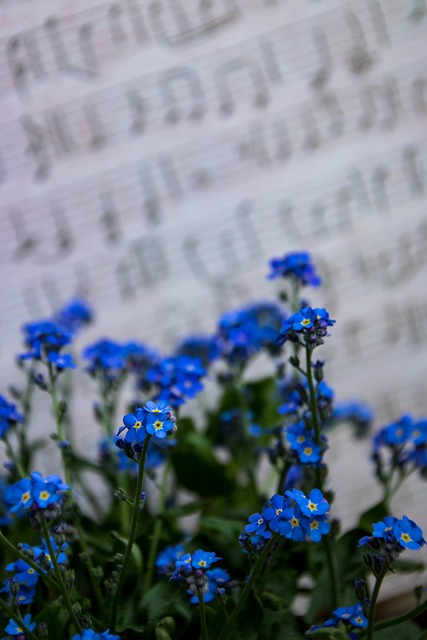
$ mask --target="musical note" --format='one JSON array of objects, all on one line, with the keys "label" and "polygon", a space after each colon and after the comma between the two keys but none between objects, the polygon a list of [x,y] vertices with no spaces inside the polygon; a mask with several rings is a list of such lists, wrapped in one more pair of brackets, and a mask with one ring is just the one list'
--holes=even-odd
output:
[{"label": "musical note", "polygon": [[119,221],[120,215],[117,209],[112,192],[103,190],[99,193],[100,197],[102,213],[100,221],[105,230],[107,242],[113,244],[119,242],[121,234],[119,226]]},{"label": "musical note", "polygon": [[21,211],[14,211],[9,217],[13,231],[17,241],[17,246],[11,254],[11,259],[14,261],[21,260],[34,251],[39,242],[37,235],[29,231],[28,227],[26,225],[26,221]]},{"label": "musical note", "polygon": [[96,104],[86,104],[84,107],[84,112],[86,116],[86,119],[90,129],[91,134],[91,138],[89,142],[89,148],[98,149],[105,145],[107,139],[107,135],[98,110]]},{"label": "musical note", "polygon": [[184,90],[186,103],[190,102],[188,110],[187,118],[197,120],[202,118],[205,112],[204,103],[204,93],[202,85],[198,75],[194,70],[187,67],[175,68],[169,69],[160,75],[158,83],[160,92],[166,112],[166,121],[175,124],[183,118],[184,109],[182,105],[184,101],[182,97],[178,97],[178,91],[177,87]]},{"label": "musical note", "polygon": [[372,178],[373,192],[374,197],[375,205],[378,209],[389,210],[390,206],[388,198],[387,187],[387,183],[390,176],[389,171],[385,165],[380,165],[374,169]]},{"label": "musical note", "polygon": [[239,229],[239,233],[246,245],[250,259],[258,257],[264,252],[260,240],[259,235],[254,227],[252,215],[252,203],[246,200],[239,203],[236,209],[235,217]]},{"label": "musical note", "polygon": [[113,2],[110,6],[108,10],[107,17],[108,26],[111,33],[114,42],[121,43],[127,40],[127,36],[123,24],[123,20],[124,10],[123,5],[117,2]]},{"label": "musical note", "polygon": [[423,115],[427,112],[427,101],[426,97],[427,83],[427,77],[419,77],[414,80],[411,93],[412,97],[414,111]]},{"label": "musical note", "polygon": [[50,122],[51,140],[57,156],[68,156],[76,150],[76,142],[72,134],[66,113],[58,109],[56,109],[47,114],[47,116]]},{"label": "musical note", "polygon": [[45,25],[45,30],[49,39],[56,63],[59,71],[78,75],[83,78],[91,79],[97,75],[97,59],[92,44],[92,26],[89,24],[80,25],[77,36],[78,40],[78,50],[83,60],[83,66],[77,65],[70,62],[69,55],[63,38],[63,34],[59,26],[59,20],[53,16],[46,20]]},{"label": "musical note", "polygon": [[142,133],[145,129],[147,124],[147,103],[145,99],[141,97],[139,91],[135,88],[129,88],[126,93],[126,97],[131,111],[131,123],[130,130],[133,134],[138,135]]},{"label": "musical note", "polygon": [[409,145],[403,149],[402,154],[403,167],[407,180],[409,181],[410,189],[415,195],[422,196],[425,190],[425,171],[419,160],[419,150],[413,145]]},{"label": "musical note", "polygon": [[347,25],[349,29],[351,38],[353,45],[351,52],[348,54],[347,59],[350,70],[356,74],[364,73],[373,63],[372,57],[367,48],[366,39],[363,27],[357,15],[352,12],[348,12],[346,18]]},{"label": "musical note", "polygon": [[269,100],[269,93],[267,84],[263,74],[259,66],[254,61],[246,59],[237,59],[225,63],[217,68],[216,73],[216,84],[220,102],[220,113],[227,115],[231,114],[235,107],[235,99],[233,89],[238,78],[245,78],[249,79],[251,90],[253,94],[252,106],[262,108],[266,106]]},{"label": "musical note", "polygon": [[315,89],[319,90],[323,88],[330,78],[332,73],[333,67],[332,58],[327,38],[323,30],[316,28],[313,31],[313,39],[319,60],[319,67],[309,82]]},{"label": "musical note", "polygon": [[47,138],[46,131],[35,121],[33,117],[29,115],[25,115],[20,118],[19,121],[23,131],[27,137],[28,143],[25,149],[24,153],[36,159],[37,165],[35,172],[35,177],[38,179],[43,180],[49,175],[51,164],[48,151]]},{"label": "musical note", "polygon": [[139,183],[142,189],[143,203],[143,209],[145,217],[148,223],[155,224],[159,223],[161,216],[161,207],[153,177],[151,167],[148,165],[142,165],[138,171],[138,175]]}]

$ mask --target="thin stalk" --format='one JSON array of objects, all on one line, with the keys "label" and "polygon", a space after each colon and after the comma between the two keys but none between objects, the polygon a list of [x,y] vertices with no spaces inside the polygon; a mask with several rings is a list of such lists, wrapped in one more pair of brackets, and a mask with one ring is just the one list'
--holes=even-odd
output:
[{"label": "thin stalk", "polygon": [[[50,387],[50,394],[52,399],[52,403],[56,424],[59,443],[64,442],[65,436],[59,409],[59,403],[56,390],[56,383],[52,365],[49,361],[48,368]],[[74,501],[72,494],[71,483],[71,471],[69,468],[67,455],[64,449],[60,447],[62,461],[63,463],[65,479],[66,483],[70,486],[70,490],[72,499]]]},{"label": "thin stalk", "polygon": [[384,579],[388,569],[388,565],[385,561],[384,564],[376,580],[371,599],[369,611],[368,621],[367,636],[367,640],[373,640],[376,605],[382,583]]},{"label": "thin stalk", "polygon": [[219,637],[218,640],[227,640],[240,613],[243,608],[247,598],[258,577],[265,560],[267,557],[276,539],[275,535],[272,536],[264,548],[254,565],[248,581],[245,586],[240,596],[239,600],[230,616],[230,617],[227,623]]},{"label": "thin stalk", "polygon": [[50,534],[48,526],[42,515],[39,519],[43,533],[44,538],[47,546],[52,563],[57,584],[65,605],[69,618],[76,630],[80,633],[82,629],[78,619],[73,609],[66,586],[63,580],[62,575],[50,538]]},{"label": "thin stalk", "polygon": [[199,612],[201,632],[201,640],[207,640],[208,636],[207,634],[206,617],[205,606],[203,597],[203,593],[198,589]]},{"label": "thin stalk", "polygon": [[163,522],[164,513],[167,490],[168,478],[170,467],[170,461],[168,457],[164,468],[162,482],[159,495],[159,504],[157,517],[151,542],[147,564],[147,570],[144,585],[144,593],[147,593],[151,586],[152,579],[154,568],[155,560],[157,553]]},{"label": "thin stalk", "polygon": [[316,444],[320,446],[321,442],[319,418],[318,413],[313,379],[312,366],[311,367],[312,350],[306,348],[306,358],[307,378],[309,387],[310,397],[310,405],[312,416],[313,423],[315,434],[315,440]]},{"label": "thin stalk", "polygon": [[262,597],[263,590],[264,592],[265,585],[270,575],[272,569],[275,563],[276,559],[284,544],[285,538],[281,537],[277,544],[276,548],[271,554],[266,564],[266,567],[263,575],[262,576],[258,590],[258,595]]},{"label": "thin stalk", "polygon": [[[1,600],[0,601],[0,608],[4,611],[6,616],[8,616],[21,628],[24,635],[26,639],[31,640],[37,640],[37,637],[27,628],[23,622],[21,614],[16,612]],[[9,638],[10,636],[6,636]]]},{"label": "thin stalk", "polygon": [[427,600],[426,600],[408,612],[399,616],[381,621],[374,625],[374,632],[402,623],[415,617],[427,610]]},{"label": "thin stalk", "polygon": [[112,608],[110,628],[114,630],[116,625],[118,605],[125,578],[126,573],[136,535],[140,512],[140,497],[143,483],[145,463],[148,446],[151,436],[147,435],[145,439],[139,462],[139,468],[134,500],[129,536],[124,558],[112,604]]},{"label": "thin stalk", "polygon": [[28,466],[30,455],[30,450],[27,441],[27,437],[28,427],[31,415],[32,400],[35,388],[34,381],[35,366],[33,364],[27,373],[27,378],[26,385],[21,404],[24,418],[23,422],[18,425],[17,432],[20,455],[24,472],[23,477],[29,474],[29,470]]},{"label": "thin stalk", "polygon": [[325,552],[330,580],[332,595],[332,600],[333,610],[338,609],[338,582],[336,568],[330,544],[330,540],[327,536],[323,536],[323,543],[325,550]]},{"label": "thin stalk", "polygon": [[37,572],[37,573],[46,584],[48,586],[57,590],[60,589],[59,588],[55,580],[47,573],[36,563],[30,558],[29,558],[17,548],[5,537],[0,530],[0,541],[4,547],[13,555],[17,556],[26,563]]},{"label": "thin stalk", "polygon": [[96,575],[95,568],[92,561],[89,550],[84,534],[83,529],[80,523],[77,523],[76,526],[79,536],[79,540],[81,548],[85,556],[86,560],[87,568],[92,584],[97,602],[98,602],[100,612],[101,616],[105,610],[105,605],[104,600]]},{"label": "thin stalk", "polygon": [[25,477],[25,472],[18,457],[15,454],[6,434],[2,437],[5,443],[7,453],[10,459],[13,463],[15,466],[18,473],[21,478]]}]

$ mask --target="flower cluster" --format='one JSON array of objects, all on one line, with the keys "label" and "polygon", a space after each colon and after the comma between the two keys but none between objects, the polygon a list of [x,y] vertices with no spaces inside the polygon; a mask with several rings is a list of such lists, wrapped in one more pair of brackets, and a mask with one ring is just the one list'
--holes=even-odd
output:
[{"label": "flower cluster", "polygon": [[220,356],[220,349],[217,336],[190,336],[180,342],[176,349],[176,355],[183,355],[201,360],[205,369]]},{"label": "flower cluster", "polygon": [[33,514],[40,510],[44,510],[61,505],[64,500],[64,492],[68,491],[70,488],[67,484],[63,483],[59,476],[55,475],[50,475],[45,478],[38,472],[32,472],[30,478],[23,478],[16,483],[7,487],[2,498],[7,504],[11,512],[27,513],[30,512]]},{"label": "flower cluster", "polygon": [[335,321],[330,318],[328,312],[323,308],[318,308],[304,307],[283,322],[280,332],[275,341],[282,346],[288,340],[298,343],[311,350],[324,343],[323,339],[327,335],[327,328],[334,325]]},{"label": "flower cluster", "polygon": [[272,537],[274,532],[286,538],[296,541],[309,541],[317,542],[330,531],[329,516],[329,504],[319,489],[313,489],[308,497],[300,490],[294,489],[286,491],[285,495],[275,494],[265,505],[262,513],[255,513],[249,517],[249,523],[245,528],[245,534],[240,538],[240,542],[243,547],[258,550],[264,546],[266,540]]},{"label": "flower cluster", "polygon": [[[161,400],[158,404],[150,400],[143,408],[137,408],[134,413],[126,414],[123,418],[124,425],[118,431],[118,436],[126,429],[124,441],[129,444],[141,444],[145,439],[147,434],[153,435],[157,438],[162,439],[175,430],[175,419],[172,415],[170,407],[168,407],[166,402]],[[120,446],[117,440],[116,445]]]},{"label": "flower cluster", "polygon": [[302,421],[285,428],[286,439],[290,446],[291,450],[295,455],[299,463],[302,464],[317,465],[321,460],[323,451],[326,447],[326,438],[323,436],[321,437],[322,445],[316,444],[315,439],[314,431],[308,428],[303,421]]},{"label": "flower cluster", "polygon": [[91,629],[85,629],[79,634],[73,636],[72,640],[120,640],[120,635],[114,635],[109,633],[109,629],[101,633],[96,632]]},{"label": "flower cluster", "polygon": [[13,404],[8,402],[4,397],[0,395],[0,440],[5,436],[9,429],[17,423],[23,423],[23,416],[16,410],[16,406]]},{"label": "flower cluster", "polygon": [[427,473],[427,419],[415,420],[409,415],[404,415],[396,422],[390,424],[381,429],[374,437],[372,455],[373,459],[377,464],[377,474],[381,477],[385,463],[384,454],[389,452],[389,463],[402,469],[408,467],[420,469],[423,474]]},{"label": "flower cluster", "polygon": [[60,325],[71,334],[75,334],[83,327],[91,322],[93,316],[92,311],[88,304],[84,300],[76,298],[76,299],[70,301],[54,314],[54,321]]},{"label": "flower cluster", "polygon": [[368,621],[364,613],[362,605],[359,603],[346,607],[340,607],[333,611],[333,617],[329,618],[321,625],[313,625],[310,629],[308,633],[315,631],[320,628],[343,627],[348,634],[348,638],[354,638],[355,640],[359,637],[358,634],[353,634],[352,631],[356,629],[366,628],[368,625]]},{"label": "flower cluster", "polygon": [[218,327],[219,341],[222,356],[229,362],[244,362],[264,348],[274,346],[278,330],[285,318],[284,312],[278,305],[270,303],[259,303],[250,305],[239,310],[226,313],[220,318]]},{"label": "flower cluster", "polygon": [[406,516],[401,519],[398,519],[392,516],[386,516],[383,521],[373,524],[373,531],[372,536],[365,536],[359,540],[359,546],[363,546],[367,544],[375,551],[375,555],[379,555],[389,560],[394,560],[405,548],[413,550],[419,550],[422,546],[426,544],[421,528]]},{"label": "flower cluster", "polygon": [[170,357],[157,360],[149,369],[140,381],[139,386],[145,387],[148,383],[157,387],[158,391],[156,395],[157,399],[165,402],[173,407],[181,406],[187,398],[193,398],[204,389],[201,379],[206,375],[206,371],[199,358],[190,357],[186,355],[177,355]]},{"label": "flower cluster", "polygon": [[62,325],[52,320],[42,320],[24,325],[23,329],[25,344],[28,351],[20,356],[21,360],[31,359],[34,360],[40,360],[46,363],[54,366],[59,370],[67,368],[76,368],[71,355],[61,353],[62,348],[72,342],[72,334],[68,331],[64,329]]},{"label": "flower cluster", "polygon": [[[31,603],[35,596],[35,589],[40,577],[40,573],[53,570],[53,565],[46,542],[42,539],[41,546],[32,547],[26,543],[22,543],[20,547],[21,552],[23,553],[40,567],[40,571],[38,572],[26,562],[20,558],[14,562],[10,563],[5,567],[6,571],[14,571],[13,577],[6,579],[0,592],[5,592],[11,597],[16,597],[16,602],[20,605],[26,605]],[[67,557],[64,551],[69,546],[65,543],[58,546],[55,541],[51,536],[50,542],[55,553],[56,561],[60,564],[67,562]]]},{"label": "flower cluster", "polygon": [[228,573],[220,569],[210,570],[210,565],[222,559],[216,556],[214,552],[208,552],[198,549],[192,555],[188,553],[180,555],[179,559],[175,563],[175,569],[170,579],[179,583],[191,596],[190,603],[198,603],[199,597],[203,597],[203,602],[210,602],[221,587],[218,585],[224,585],[229,579]]},{"label": "flower cluster", "polygon": [[306,285],[314,287],[318,287],[321,283],[321,279],[317,273],[315,267],[311,261],[311,255],[307,252],[295,252],[284,255],[282,258],[273,258],[270,262],[271,273],[268,276],[269,279],[284,278],[289,278],[301,285]]}]

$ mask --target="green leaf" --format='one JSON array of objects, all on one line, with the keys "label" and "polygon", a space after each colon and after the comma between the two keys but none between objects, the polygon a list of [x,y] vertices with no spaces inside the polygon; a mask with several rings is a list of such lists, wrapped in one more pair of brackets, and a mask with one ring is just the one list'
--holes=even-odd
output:
[{"label": "green leaf", "polygon": [[357,527],[370,533],[372,532],[372,525],[377,522],[381,521],[385,517],[389,515],[383,501],[381,501],[362,514],[361,513],[360,519]]},{"label": "green leaf", "polygon": [[183,598],[180,590],[177,586],[165,581],[157,583],[144,597],[139,608],[139,613],[146,616],[149,623],[158,622],[166,616],[171,616],[174,618],[179,618],[186,623],[190,620],[192,613],[190,606]]},{"label": "green leaf", "polygon": [[375,640],[419,640],[421,630],[419,626],[414,623],[410,622],[405,622],[398,625],[389,628],[374,632],[374,636]]},{"label": "green leaf", "polygon": [[307,632],[306,636],[307,640],[312,638],[316,640],[348,640],[349,636],[346,632],[340,629],[331,627],[332,628],[328,628],[318,629],[312,632]]},{"label": "green leaf", "polygon": [[49,640],[62,640],[66,635],[64,632],[67,622],[67,616],[65,608],[58,600],[55,600],[42,610],[35,618],[37,625],[42,622],[47,625]]},{"label": "green leaf", "polygon": [[412,560],[406,560],[398,559],[393,563],[393,567],[397,572],[404,573],[421,572],[425,567],[425,563],[421,562],[417,562]]},{"label": "green leaf", "polygon": [[[134,543],[131,551],[131,558],[127,568],[127,579],[136,579],[140,576],[142,572],[143,560],[141,551],[137,544]],[[116,532],[112,530],[111,535],[115,542],[115,553],[125,554],[127,546],[127,538],[122,537]]]},{"label": "green leaf", "polygon": [[167,511],[164,513],[164,517],[171,518],[176,518],[185,516],[202,511],[204,507],[208,504],[208,501],[198,501],[196,502],[191,502],[186,504],[171,508],[168,507]]}]

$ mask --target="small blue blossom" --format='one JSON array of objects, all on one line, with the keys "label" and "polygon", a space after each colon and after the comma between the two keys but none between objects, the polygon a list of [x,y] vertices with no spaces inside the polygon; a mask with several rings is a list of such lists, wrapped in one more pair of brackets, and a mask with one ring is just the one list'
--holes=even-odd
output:
[{"label": "small blue blossom", "polygon": [[171,420],[162,420],[160,416],[150,415],[147,421],[146,429],[148,434],[153,435],[157,438],[161,439],[165,438],[168,434],[174,427],[174,422]]},{"label": "small blue blossom", "polygon": [[393,533],[398,543],[403,547],[414,550],[420,549],[426,542],[423,537],[423,533],[420,527],[414,522],[410,520],[407,516],[403,516],[402,520],[398,520],[394,525],[393,529]]},{"label": "small blue blossom", "polygon": [[146,438],[147,414],[143,408],[137,408],[134,413],[126,414],[123,418],[124,425],[119,430],[117,434],[119,436],[126,428],[125,442],[130,443],[142,443]]},{"label": "small blue blossom", "polygon": [[282,345],[288,340],[299,342],[300,338],[303,340],[302,345],[309,349],[313,349],[318,346],[324,343],[323,339],[327,335],[327,328],[334,325],[335,321],[330,318],[328,312],[323,308],[302,307],[300,311],[292,315],[283,323],[279,334],[276,339],[277,344]]},{"label": "small blue blossom", "polygon": [[[25,639],[24,633],[24,629],[20,626],[13,620],[10,619],[8,625],[6,626],[5,631],[9,636],[14,637],[21,636]],[[33,631],[35,629],[36,623],[32,621],[30,613],[23,615],[22,621],[24,625],[29,631]]]},{"label": "small blue blossom", "polygon": [[91,309],[87,303],[84,300],[75,298],[77,299],[72,300],[62,307],[54,316],[54,321],[63,327],[67,331],[72,334],[76,333],[84,326],[91,322],[93,314]]},{"label": "small blue blossom", "polygon": [[268,279],[274,279],[279,277],[292,279],[302,285],[317,287],[321,284],[321,280],[316,272],[315,267],[312,263],[310,254],[307,252],[294,252],[285,255],[281,258],[273,258],[270,262],[271,273],[268,275]]},{"label": "small blue blossom", "polygon": [[304,540],[309,531],[309,522],[307,517],[306,519],[297,504],[294,508],[289,508],[284,510],[282,517],[278,524],[278,532],[284,537],[298,542]]},{"label": "small blue blossom", "polygon": [[176,563],[184,553],[184,547],[181,543],[176,545],[170,546],[167,547],[157,555],[155,563],[158,573],[162,575],[166,575],[170,574],[174,570]]},{"label": "small blue blossom", "polygon": [[313,489],[308,497],[301,491],[294,489],[294,490],[286,492],[286,495],[294,499],[301,509],[303,514],[310,517],[312,516],[323,515],[329,510],[329,503],[323,496],[322,492],[317,489]]},{"label": "small blue blossom", "polygon": [[22,415],[16,410],[16,406],[13,404],[8,402],[4,397],[0,395],[0,439],[2,439],[11,427],[12,427],[18,423],[22,423],[24,419]]},{"label": "small blue blossom", "polygon": [[264,538],[264,534],[267,533],[267,524],[263,516],[259,513],[254,513],[249,518],[249,524],[245,526],[245,531],[248,533],[263,536]]},{"label": "small blue blossom", "polygon": [[85,629],[79,634],[73,636],[72,640],[120,640],[120,635],[114,635],[109,633],[109,629],[101,633],[96,632],[92,629]]},{"label": "small blue blossom", "polygon": [[216,562],[222,558],[216,556],[214,552],[208,552],[200,550],[196,550],[192,556],[191,565],[192,563],[193,568],[198,569],[206,569],[210,567],[212,563]]},{"label": "small blue blossom", "polygon": [[56,503],[61,504],[64,500],[64,492],[69,491],[69,486],[64,483],[57,475],[51,475],[44,478],[37,472],[32,472],[30,478],[25,478],[10,486],[8,494],[8,499],[11,505],[11,511],[31,511],[43,510]]}]

